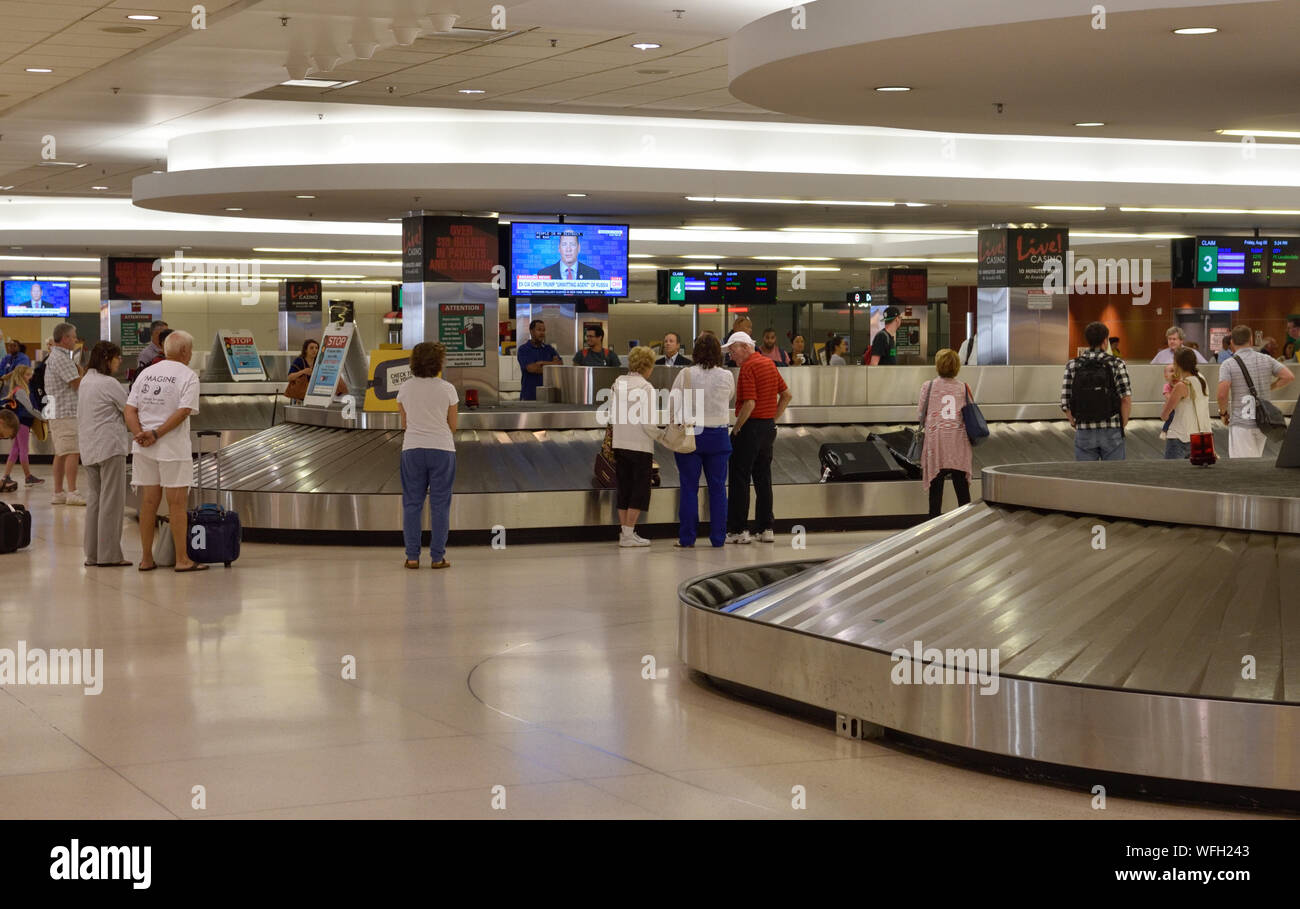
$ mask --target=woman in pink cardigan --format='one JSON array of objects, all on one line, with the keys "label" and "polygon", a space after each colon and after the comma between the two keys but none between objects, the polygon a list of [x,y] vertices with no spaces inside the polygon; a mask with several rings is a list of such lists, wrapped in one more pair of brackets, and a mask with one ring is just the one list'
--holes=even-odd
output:
[{"label": "woman in pink cardigan", "polygon": [[929,516],[936,517],[941,513],[944,481],[945,477],[951,477],[959,505],[967,505],[971,500],[969,486],[972,469],[972,452],[962,415],[962,408],[967,401],[969,392],[965,383],[955,380],[961,365],[957,352],[944,348],[935,356],[938,377],[927,382],[922,386],[918,409],[918,419],[925,431],[921,461],[923,480],[929,490]]}]

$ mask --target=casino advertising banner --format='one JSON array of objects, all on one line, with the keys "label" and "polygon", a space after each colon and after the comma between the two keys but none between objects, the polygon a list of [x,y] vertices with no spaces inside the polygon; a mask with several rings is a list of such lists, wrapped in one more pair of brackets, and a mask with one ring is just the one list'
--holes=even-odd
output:
[{"label": "casino advertising banner", "polygon": [[444,363],[445,367],[482,367],[486,365],[485,330],[485,305],[472,303],[448,303],[439,305],[438,326],[438,339],[446,349],[446,358]]},{"label": "casino advertising banner", "polygon": [[494,278],[494,270],[499,263],[498,222],[493,218],[452,217],[420,215],[403,220],[403,254],[402,279],[404,283],[434,282],[439,283],[491,283]]},{"label": "casino advertising banner", "polygon": [[1042,287],[1048,279],[1048,262],[1057,261],[1063,270],[1069,246],[1068,227],[1024,228],[980,230],[978,236],[977,283],[979,287]]},{"label": "casino advertising banner", "polygon": [[395,412],[399,410],[396,398],[401,385],[411,376],[410,363],[410,350],[383,348],[369,353],[370,368],[364,406],[365,411]]},{"label": "casino advertising banner", "polygon": [[310,280],[308,281],[282,281],[279,290],[279,311],[293,313],[319,312],[321,310],[323,295],[320,281]]}]

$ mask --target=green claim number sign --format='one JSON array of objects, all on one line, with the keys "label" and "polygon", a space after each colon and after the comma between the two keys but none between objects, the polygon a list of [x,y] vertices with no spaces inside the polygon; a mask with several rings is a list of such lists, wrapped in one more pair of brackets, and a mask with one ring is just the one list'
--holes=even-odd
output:
[{"label": "green claim number sign", "polygon": [[1212,246],[1206,247],[1202,246],[1199,251],[1197,282],[1213,282],[1217,280],[1217,247]]}]

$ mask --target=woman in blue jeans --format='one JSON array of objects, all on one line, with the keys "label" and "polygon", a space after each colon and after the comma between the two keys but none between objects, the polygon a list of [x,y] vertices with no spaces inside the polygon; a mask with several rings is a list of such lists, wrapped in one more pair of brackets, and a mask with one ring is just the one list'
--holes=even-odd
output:
[{"label": "woman in blue jeans", "polygon": [[723,365],[723,356],[719,339],[706,333],[696,341],[692,355],[694,365],[682,371],[675,380],[671,397],[673,422],[681,422],[681,407],[685,406],[685,415],[700,429],[693,454],[675,454],[680,481],[679,526],[678,548],[692,548],[696,542],[698,526],[698,489],[701,472],[705,475],[709,495],[710,541],[715,548],[723,547],[726,533],[728,463],[732,449],[729,432],[731,405],[735,392],[735,377]]},{"label": "woman in blue jeans", "polygon": [[404,433],[401,461],[401,478],[403,490],[403,529],[407,569],[418,569],[424,505],[427,496],[430,507],[432,569],[450,568],[445,553],[456,464],[454,437],[458,416],[458,394],[454,386],[439,377],[445,360],[445,347],[440,343],[424,342],[416,345],[410,356],[412,377],[400,386],[397,397]]}]

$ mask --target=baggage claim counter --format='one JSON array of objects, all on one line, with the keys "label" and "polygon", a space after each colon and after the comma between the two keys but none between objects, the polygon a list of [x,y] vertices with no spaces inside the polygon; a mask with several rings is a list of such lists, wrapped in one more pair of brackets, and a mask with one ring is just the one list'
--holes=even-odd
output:
[{"label": "baggage claim counter", "polygon": [[[593,462],[605,434],[597,414],[597,397],[624,369],[550,366],[543,373],[548,403],[517,402],[460,411],[457,445],[457,474],[451,512],[452,542],[487,542],[494,527],[504,527],[515,540],[614,539],[615,491],[593,488]],[[337,403],[328,408],[286,406],[279,424],[226,446],[220,454],[224,506],[239,510],[248,539],[292,539],[307,542],[390,543],[401,536],[400,454],[402,439],[399,414],[357,411],[350,419]],[[924,520],[928,507],[926,488],[917,480],[821,483],[820,446],[828,442],[850,442],[915,425],[919,388],[935,374],[932,367],[794,367],[781,371],[794,397],[779,425],[772,471],[778,532],[799,524],[810,530],[908,527]],[[1062,366],[992,366],[963,368],[959,377],[969,383],[990,425],[991,437],[974,449],[973,498],[981,495],[980,470],[1000,465],[1073,460],[1073,432],[1058,407]],[[1162,366],[1129,366],[1135,399],[1127,444],[1129,459],[1161,459],[1160,423]],[[675,535],[679,482],[673,454],[659,445],[655,454],[662,481],[642,522],[658,537]],[[657,366],[650,379],[656,388],[670,388],[677,369]],[[215,466],[209,458],[200,478],[209,489],[216,484]],[[1282,389],[1277,403],[1289,414],[1294,388]],[[1226,453],[1226,430],[1216,421],[1216,444]],[[1217,365],[1201,368],[1212,389],[1217,382]],[[706,494],[700,491],[701,520],[708,521]],[[949,486],[944,508],[956,506]]]}]

